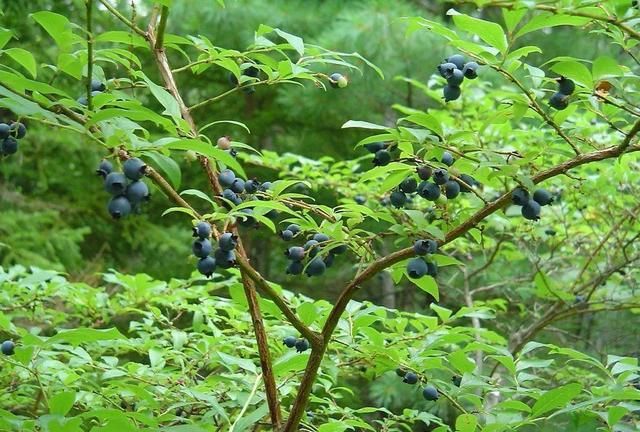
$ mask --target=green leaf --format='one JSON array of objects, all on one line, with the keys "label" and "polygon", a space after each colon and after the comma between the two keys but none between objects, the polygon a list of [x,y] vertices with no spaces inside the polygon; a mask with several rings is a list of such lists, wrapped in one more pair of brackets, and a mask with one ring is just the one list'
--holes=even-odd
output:
[{"label": "green leaf", "polygon": [[35,79],[37,75],[37,68],[35,59],[30,51],[20,48],[11,48],[4,51],[7,54],[14,60],[21,65],[24,69],[28,71],[30,75]]},{"label": "green leaf", "polygon": [[350,120],[348,121],[342,125],[342,128],[360,128],[364,129],[383,130],[387,130],[388,128],[384,126],[371,123],[364,121],[360,121]]},{"label": "green leaf", "polygon": [[611,77],[620,76],[624,74],[624,72],[622,68],[614,58],[606,56],[600,56],[593,61],[592,69],[593,79],[598,80],[604,77]]},{"label": "green leaf", "polygon": [[452,16],[455,25],[459,28],[475,35],[493,47],[497,48],[500,52],[505,53],[507,49],[508,45],[506,36],[502,28],[499,24],[492,22],[483,20],[466,15],[461,14],[454,9],[450,9],[446,14]]},{"label": "green leaf", "polygon": [[439,299],[439,292],[438,288],[437,283],[433,277],[429,276],[425,276],[417,279],[408,278],[411,282],[417,286],[422,290],[434,297],[437,302]]},{"label": "green leaf", "polygon": [[30,15],[55,41],[62,51],[66,51],[70,49],[71,45],[76,39],[71,31],[71,24],[65,16],[55,13],[47,11],[40,11]]},{"label": "green leaf", "polygon": [[180,109],[177,101],[167,90],[151,81],[143,72],[139,71],[136,75],[145,81],[150,91],[165,109],[163,113],[172,117],[177,122],[181,117]]},{"label": "green leaf", "polygon": [[238,175],[246,179],[246,175],[242,167],[235,158],[228,153],[209,144],[195,139],[180,139],[165,144],[166,147],[173,150],[191,150],[197,153],[221,162],[225,165],[230,168]]},{"label": "green leaf", "polygon": [[234,369],[229,366],[236,366],[249,372],[256,374],[257,372],[255,364],[250,360],[241,358],[226,354],[218,350],[217,354],[220,358],[223,365],[228,367],[232,370]]},{"label": "green leaf", "polygon": [[85,343],[109,340],[118,340],[127,339],[116,328],[104,329],[82,328],[78,328],[70,330],[61,330],[54,336],[48,339],[46,343],[50,345],[56,343],[66,342],[76,346]]},{"label": "green leaf", "polygon": [[297,51],[300,56],[304,55],[304,44],[303,39],[297,36],[288,33],[276,28],[274,30],[278,35],[284,39]]},{"label": "green leaf", "polygon": [[108,31],[95,36],[95,42],[98,43],[110,42],[111,43],[119,43],[133,46],[143,48],[148,48],[149,44],[140,36],[132,32],[120,31]]},{"label": "green leaf", "polygon": [[443,323],[447,321],[452,314],[451,310],[440,306],[435,303],[432,303],[429,305],[431,310],[435,311],[438,316]]},{"label": "green leaf", "polygon": [[460,350],[456,350],[449,354],[448,359],[452,366],[462,373],[470,373],[474,371],[476,366],[474,362],[469,359],[464,351]]},{"label": "green leaf", "polygon": [[219,121],[214,121],[207,124],[201,128],[200,128],[199,132],[202,133],[207,129],[212,126],[219,124],[230,124],[238,126],[244,129],[250,134],[251,132],[250,130],[244,123],[236,121],[230,120],[217,120]]},{"label": "green leaf", "polygon": [[183,195],[190,195],[195,196],[204,200],[208,202],[216,209],[216,205],[214,201],[205,193],[199,190],[193,189],[189,189],[181,192],[180,193],[181,197]]},{"label": "green leaf", "polygon": [[61,391],[63,392],[58,392],[49,398],[49,412],[52,414],[56,414],[64,416],[68,413],[75,403],[76,393],[75,391]]},{"label": "green leaf", "polygon": [[576,61],[561,61],[552,65],[551,70],[561,75],[571,79],[577,83],[589,89],[593,88],[593,81],[591,73],[585,65]]},{"label": "green leaf", "polygon": [[532,412],[531,416],[535,418],[558,408],[562,408],[582,391],[582,385],[578,383],[572,383],[551,390],[543,394],[536,402],[532,408]]},{"label": "green leaf", "polygon": [[525,8],[513,10],[505,8],[501,8],[502,13],[504,22],[506,27],[509,32],[512,32],[520,22],[526,14],[528,10]]},{"label": "green leaf", "polygon": [[533,31],[550,28],[556,26],[581,26],[589,22],[591,19],[581,17],[565,15],[560,15],[548,13],[543,13],[534,17],[526,24],[520,28],[520,30],[516,33],[516,37],[520,37]]},{"label": "green leaf", "polygon": [[181,170],[179,165],[173,159],[158,152],[145,152],[144,155],[150,158],[155,164],[167,177],[174,189],[179,189],[181,184]]},{"label": "green leaf", "polygon": [[470,414],[462,414],[457,417],[455,425],[456,429],[456,432],[475,432],[478,423],[477,419],[474,415]]},{"label": "green leaf", "polygon": [[4,48],[4,47],[13,37],[13,32],[10,30],[2,28],[0,28],[0,49]]}]

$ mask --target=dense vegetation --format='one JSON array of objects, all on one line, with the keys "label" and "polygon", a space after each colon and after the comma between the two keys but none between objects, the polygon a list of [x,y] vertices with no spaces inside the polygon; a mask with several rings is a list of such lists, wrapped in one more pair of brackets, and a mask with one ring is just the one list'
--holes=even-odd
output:
[{"label": "dense vegetation", "polygon": [[475,1],[469,2],[218,1],[199,6],[178,1],[38,1],[5,3],[0,34],[0,338],[0,431],[234,430],[377,431],[634,431],[640,426],[639,310],[640,114],[640,12],[632,1],[582,2]]}]

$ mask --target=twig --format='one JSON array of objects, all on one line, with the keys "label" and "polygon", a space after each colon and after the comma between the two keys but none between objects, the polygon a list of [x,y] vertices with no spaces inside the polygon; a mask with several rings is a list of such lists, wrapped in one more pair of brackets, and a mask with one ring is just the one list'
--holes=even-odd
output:
[{"label": "twig", "polygon": [[86,6],[86,31],[87,53],[87,80],[86,84],[87,98],[87,106],[88,110],[92,110],[92,87],[93,65],[93,44],[92,21],[93,0],[85,0]]},{"label": "twig", "polygon": [[108,2],[108,0],[99,0],[102,5],[113,15],[136,33],[146,39],[148,39],[148,36],[146,32],[138,27],[131,21],[123,15]]}]

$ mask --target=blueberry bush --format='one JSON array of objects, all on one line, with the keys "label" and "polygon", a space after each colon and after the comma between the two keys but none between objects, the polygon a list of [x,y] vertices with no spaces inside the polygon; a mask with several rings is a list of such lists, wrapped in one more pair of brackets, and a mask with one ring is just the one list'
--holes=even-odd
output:
[{"label": "blueberry bush", "polygon": [[[196,34],[171,33],[173,13],[185,13],[179,1],[127,2],[81,1],[82,17],[47,10],[33,11],[27,19],[42,33],[48,49],[31,51],[9,26],[0,30],[1,172],[29,169],[21,154],[47,152],[29,144],[39,132],[54,142],[58,133],[80,142],[77,154],[66,154],[56,175],[41,174],[55,186],[66,174],[93,191],[91,201],[124,238],[138,240],[146,264],[167,256],[187,267],[189,276],[159,279],[142,272],[129,274],[118,269],[90,268],[77,279],[63,270],[81,264],[79,240],[90,233],[81,225],[57,230],[60,208],[38,209],[24,219],[8,211],[0,213],[0,337],[0,426],[9,431],[361,431],[634,431],[640,426],[640,375],[637,327],[640,245],[638,161],[640,119],[638,6],[627,1],[583,2],[476,1],[455,3],[443,19],[413,15],[396,16],[406,38],[426,37],[439,44],[445,56],[424,55],[418,76],[391,76],[408,91],[380,114],[363,111],[331,132],[334,138],[354,137],[352,158],[308,157],[253,142],[250,122],[227,117],[224,100],[243,100],[249,110],[262,109],[276,126],[284,105],[306,112],[306,97],[324,101],[312,117],[318,123],[339,101],[358,100],[358,79],[388,80],[384,68],[355,51],[326,48],[282,28],[260,23],[248,47],[222,47],[203,30]],[[567,38],[585,33],[606,50],[582,59],[566,43],[561,54],[547,59],[535,38],[555,33]],[[172,230],[145,230],[144,218],[175,220]],[[284,87],[280,105],[259,106],[260,95]],[[48,237],[44,252],[24,245],[33,238]],[[214,13],[227,7],[222,0],[200,7]],[[400,293],[415,306],[395,307]]]}]

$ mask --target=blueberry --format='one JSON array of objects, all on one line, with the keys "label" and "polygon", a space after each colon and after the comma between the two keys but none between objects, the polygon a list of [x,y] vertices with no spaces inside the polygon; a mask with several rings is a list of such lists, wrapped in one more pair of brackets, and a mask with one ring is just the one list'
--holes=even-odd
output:
[{"label": "blueberry", "polygon": [[445,194],[448,199],[454,199],[459,195],[460,191],[460,186],[457,182],[453,180],[450,180],[445,183],[444,188],[445,186]]},{"label": "blueberry", "polygon": [[477,78],[477,70],[479,66],[478,63],[472,61],[465,64],[462,71],[466,79],[473,79]]},{"label": "blueberry", "polygon": [[16,138],[17,139],[21,139],[25,137],[27,131],[26,127],[23,123],[17,122],[13,122],[10,126],[10,134]]},{"label": "blueberry", "polygon": [[150,194],[149,189],[145,182],[139,180],[133,182],[129,184],[126,190],[126,196],[132,204],[137,204],[141,202],[149,200]]},{"label": "blueberry", "polygon": [[455,375],[451,378],[452,383],[457,387],[459,387],[461,386],[462,378],[461,376]]},{"label": "blueberry", "polygon": [[455,54],[445,59],[446,62],[453,63],[456,67],[457,69],[462,70],[464,66],[465,62],[464,56],[463,56],[459,54]]},{"label": "blueberry", "polygon": [[309,257],[315,257],[318,251],[318,246],[319,242],[317,240],[311,239],[304,244],[304,250],[309,252],[307,252],[307,253]]},{"label": "blueberry", "polygon": [[467,193],[471,192],[471,187],[477,186],[480,184],[479,183],[476,179],[471,176],[467,174],[462,174],[458,178],[462,181],[458,181],[460,188],[460,192],[463,193]]},{"label": "blueberry", "polygon": [[244,189],[246,193],[248,193],[252,194],[257,192],[259,187],[260,186],[258,181],[254,179],[252,180],[247,180],[244,184]]},{"label": "blueberry", "polygon": [[195,256],[199,258],[204,258],[210,255],[213,249],[212,245],[209,239],[203,238],[205,239],[197,239],[193,241],[192,247],[192,251]]},{"label": "blueberry", "polygon": [[291,348],[295,347],[296,341],[297,343],[297,338],[293,336],[288,336],[283,339],[283,345],[288,346],[286,347]]},{"label": "blueberry", "polygon": [[208,222],[204,221],[199,221],[195,226],[193,229],[193,237],[197,237],[201,239],[206,239],[210,237],[212,231],[211,226]]},{"label": "blueberry", "polygon": [[438,272],[438,268],[435,262],[431,262],[429,261],[425,264],[427,264],[427,272],[426,274],[435,278],[437,276]]},{"label": "blueberry", "polygon": [[292,231],[286,229],[280,232],[280,236],[283,240],[288,241],[292,240],[294,237],[294,235]]},{"label": "blueberry", "polygon": [[362,205],[363,205],[366,203],[366,199],[364,196],[360,195],[356,195],[354,198],[354,200],[357,204]]},{"label": "blueberry", "polygon": [[553,201],[553,197],[550,192],[544,189],[538,189],[534,191],[533,198],[540,206],[545,206],[551,204]]},{"label": "blueberry", "polygon": [[364,147],[371,153],[376,153],[380,150],[384,149],[386,147],[385,143],[381,142],[372,142],[374,143],[365,144]]},{"label": "blueberry", "polygon": [[417,187],[417,181],[414,176],[409,176],[411,177],[408,177],[400,183],[399,188],[402,192],[407,193],[412,193],[416,191]]},{"label": "blueberry", "polygon": [[111,162],[109,160],[103,159],[96,170],[96,173],[104,178],[113,171],[113,166]]},{"label": "blueberry", "polygon": [[106,176],[104,184],[105,190],[109,193],[113,195],[121,195],[125,193],[127,184],[127,180],[124,174],[119,172],[111,172]]},{"label": "blueberry", "polygon": [[213,257],[207,256],[198,261],[197,270],[206,277],[210,277],[215,271],[216,265],[216,261]]},{"label": "blueberry", "polygon": [[225,251],[221,249],[217,249],[214,255],[217,265],[224,269],[228,269],[234,266],[236,262],[235,255],[233,251]]},{"label": "blueberry", "polygon": [[286,271],[286,274],[295,275],[301,275],[304,269],[304,263],[301,261],[293,261],[288,264]]},{"label": "blueberry", "polygon": [[253,78],[257,78],[259,75],[260,69],[252,65],[249,66],[243,71],[243,75],[248,76]]},{"label": "blueberry", "polygon": [[431,239],[424,240],[418,240],[414,243],[413,248],[415,253],[422,256],[428,254],[432,254],[436,252],[438,247],[436,241]]},{"label": "blueberry", "polygon": [[304,259],[305,253],[305,249],[302,247],[297,246],[293,246],[286,250],[285,254],[288,258],[289,259],[293,261],[300,261]]},{"label": "blueberry", "polygon": [[228,232],[222,234],[219,238],[218,243],[219,248],[225,251],[231,251],[236,248],[237,244],[238,237],[232,233]]},{"label": "blueberry", "polygon": [[264,216],[272,220],[277,218],[279,216],[279,212],[277,210],[273,209],[272,209],[268,211]]},{"label": "blueberry", "polygon": [[271,188],[272,184],[271,182],[265,182],[259,185],[259,191],[264,192],[268,191]]},{"label": "blueberry", "polygon": [[451,101],[455,100],[459,98],[461,94],[461,90],[460,87],[454,86],[447,84],[443,89],[443,95],[445,102]]},{"label": "blueberry", "polygon": [[310,260],[306,267],[305,274],[310,277],[313,276],[320,276],[325,272],[326,268],[326,264],[320,256],[317,256]]},{"label": "blueberry", "polygon": [[385,149],[383,149],[376,152],[372,162],[374,166],[384,166],[388,165],[391,161],[391,154]]},{"label": "blueberry", "polygon": [[392,205],[397,208],[402,208],[405,204],[407,200],[407,196],[402,192],[397,190],[391,193],[389,198]]},{"label": "blueberry", "polygon": [[92,79],[91,82],[91,91],[94,92],[104,92],[106,89],[106,85],[100,81],[95,79]]},{"label": "blueberry", "polygon": [[228,169],[226,169],[221,171],[218,175],[218,180],[221,186],[225,188],[230,188],[233,183],[236,177],[234,172]]},{"label": "blueberry", "polygon": [[415,279],[420,278],[426,274],[428,270],[427,263],[421,258],[417,257],[408,261],[406,270],[409,277]]},{"label": "blueberry", "polygon": [[437,66],[437,69],[439,73],[442,77],[446,79],[452,76],[453,72],[458,68],[455,64],[449,62],[445,62]]},{"label": "blueberry", "polygon": [[564,95],[568,96],[572,94],[575,90],[575,85],[573,81],[572,80],[562,76],[557,80],[558,84],[558,92]]},{"label": "blueberry", "polygon": [[438,185],[444,185],[449,179],[449,175],[446,169],[435,169],[433,173],[433,178],[434,182]]},{"label": "blueberry", "polygon": [[8,138],[3,139],[1,144],[0,145],[0,153],[3,155],[9,155],[14,154],[17,152],[18,148],[18,143],[17,139],[12,136],[6,137]]},{"label": "blueberry", "polygon": [[406,372],[403,368],[399,367],[397,368],[396,368],[395,372],[397,376],[404,378],[405,374],[406,376]]},{"label": "blueberry", "polygon": [[298,339],[295,344],[296,352],[301,353],[309,349],[309,344],[307,340],[302,338]]},{"label": "blueberry", "polygon": [[418,377],[415,373],[411,372],[407,372],[403,378],[403,382],[412,385],[417,383],[418,381]]},{"label": "blueberry", "polygon": [[229,150],[231,147],[231,141],[229,136],[223,136],[218,139],[216,144],[218,148],[222,149],[223,150]]},{"label": "blueberry", "polygon": [[245,189],[245,181],[239,178],[236,178],[230,187],[231,190],[237,193],[243,193]]},{"label": "blueberry", "polygon": [[332,253],[330,253],[326,255],[323,260],[326,268],[330,268],[333,264],[335,257],[336,256]]},{"label": "blueberry", "polygon": [[518,188],[515,188],[512,194],[512,200],[513,204],[520,206],[522,206],[526,204],[529,200],[529,192],[525,189],[520,187],[516,187]]},{"label": "blueberry", "polygon": [[425,181],[431,178],[433,172],[431,167],[425,165],[416,168],[417,173],[420,179]]},{"label": "blueberry", "polygon": [[418,187],[418,194],[422,197],[430,201],[436,201],[440,196],[440,188],[434,183],[426,181],[422,181]]},{"label": "blueberry", "polygon": [[540,219],[540,214],[541,206],[537,202],[533,200],[529,200],[521,209],[522,216],[526,219],[536,221]]},{"label": "blueberry", "polygon": [[2,140],[8,137],[9,137],[11,129],[9,125],[5,123],[0,123],[0,139],[2,139]]},{"label": "blueberry", "polygon": [[123,164],[123,170],[126,177],[133,181],[141,179],[144,175],[146,171],[147,165],[143,161],[138,158],[132,158],[126,160]]},{"label": "blueberry", "polygon": [[447,79],[447,82],[448,86],[454,87],[458,87],[462,83],[464,79],[464,75],[462,71],[458,69],[455,69]]},{"label": "blueberry", "polygon": [[313,240],[314,240],[320,243],[326,242],[330,240],[330,238],[328,235],[321,233],[317,233],[313,236]]},{"label": "blueberry", "polygon": [[329,76],[329,81],[331,86],[335,88],[345,88],[348,84],[348,79],[343,75],[339,73],[334,73]]},{"label": "blueberry", "polygon": [[331,253],[337,255],[345,253],[348,249],[347,245],[343,244],[342,244],[335,247],[331,250]]},{"label": "blueberry", "polygon": [[12,340],[7,340],[3,342],[2,343],[0,347],[0,351],[5,355],[9,356],[14,354],[15,344]]},{"label": "blueberry", "polygon": [[291,231],[294,235],[298,234],[300,231],[300,226],[296,224],[291,224],[287,226],[286,229],[287,230]]},{"label": "blueberry", "polygon": [[550,98],[549,103],[549,105],[554,108],[558,110],[563,110],[567,108],[568,106],[569,101],[569,97],[559,92],[557,92]]},{"label": "blueberry", "polygon": [[223,198],[232,202],[235,204],[238,200],[238,197],[235,192],[230,189],[224,189],[222,195]]},{"label": "blueberry", "polygon": [[436,388],[432,386],[426,386],[423,390],[423,396],[426,400],[431,401],[437,401],[439,397],[439,396],[438,392]]},{"label": "blueberry", "polygon": [[114,219],[118,219],[123,218],[130,214],[132,208],[131,204],[127,198],[123,196],[116,196],[109,201],[107,209],[110,214]]},{"label": "blueberry", "polygon": [[450,152],[446,151],[444,151],[442,155],[441,162],[448,166],[449,166],[453,165],[454,161],[455,161],[453,156]]}]

